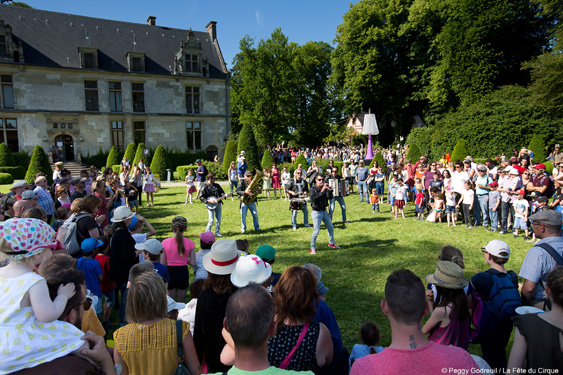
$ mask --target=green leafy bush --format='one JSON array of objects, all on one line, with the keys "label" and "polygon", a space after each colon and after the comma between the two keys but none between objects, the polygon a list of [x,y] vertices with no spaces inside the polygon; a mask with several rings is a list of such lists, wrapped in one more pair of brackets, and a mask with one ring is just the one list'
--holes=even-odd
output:
[{"label": "green leafy bush", "polygon": [[227,172],[223,167],[221,164],[218,164],[211,161],[202,161],[202,163],[207,169],[209,173],[214,173],[216,176],[216,180],[219,181],[223,181],[228,179],[227,176]]},{"label": "green leafy bush", "polygon": [[193,152],[185,150],[181,150],[176,148],[172,149],[165,148],[166,153],[167,157],[167,164],[169,169],[174,170],[181,165],[187,165],[194,164],[196,159],[207,160],[207,155],[205,151],[201,151]]},{"label": "green leafy bush", "polygon": [[267,148],[264,152],[262,159],[261,164],[262,169],[270,169],[272,164],[276,162],[268,149]]},{"label": "green leafy bush", "polygon": [[[477,164],[485,164],[485,163],[488,158],[474,158],[474,162]],[[495,157],[491,157],[491,161],[492,160],[494,165],[498,165],[498,161]]]},{"label": "green leafy bush", "polygon": [[127,147],[124,154],[124,157],[126,157],[132,167],[133,162],[135,158],[136,150],[136,146],[134,143],[130,143]]},{"label": "green leafy bush", "polygon": [[226,145],[225,151],[223,159],[223,168],[228,171],[230,167],[231,162],[235,161],[235,165],[236,164],[237,154],[237,145],[234,141],[230,140],[229,140]]},{"label": "green leafy bush", "polygon": [[415,162],[423,155],[417,143],[415,143],[411,145],[410,144],[408,153],[406,157],[408,160],[409,158],[414,162]]},{"label": "green leafy bush", "polygon": [[242,128],[239,135],[239,140],[237,153],[240,154],[241,151],[245,151],[245,157],[248,165],[248,169],[254,173],[255,170],[260,168],[260,164],[259,157],[258,148],[253,130],[251,125],[245,124]]},{"label": "green leafy bush", "polygon": [[553,170],[554,166],[553,165],[553,161],[545,161],[544,163],[546,167],[546,171],[551,175],[553,174]]},{"label": "green leafy bush", "polygon": [[107,166],[111,166],[120,164],[122,159],[120,158],[118,150],[115,146],[113,146],[110,151],[108,155],[108,157],[106,163]]},{"label": "green leafy bush", "polygon": [[294,169],[296,169],[299,164],[302,164],[303,168],[306,169],[309,167],[309,164],[304,154],[299,154],[299,155],[296,159],[294,165]]},{"label": "green leafy bush", "polygon": [[31,159],[30,163],[25,176],[26,183],[34,183],[35,179],[37,173],[41,172],[45,174],[49,184],[52,184],[52,170],[47,156],[42,147],[38,145],[39,146],[35,146]]},{"label": "green leafy bush", "polygon": [[[30,162],[30,156],[28,152],[18,152],[11,155],[13,156],[15,163],[15,165],[23,168],[24,171],[27,170],[28,166]],[[19,179],[23,179],[24,177],[23,176]]]},{"label": "green leafy bush", "polygon": [[532,138],[527,148],[534,153],[533,161],[539,163],[543,163],[546,159],[547,155],[546,146],[544,140],[542,136],[536,133]]},{"label": "green leafy bush", "polygon": [[[387,164],[385,161],[381,152],[379,152],[374,156],[373,160],[377,161],[378,162],[378,166],[381,168],[383,173],[386,173],[387,169]],[[373,167],[373,162],[372,165],[369,167]]]},{"label": "green leafy bush", "polygon": [[12,153],[5,143],[1,143],[0,146],[0,167],[11,167],[16,166]]},{"label": "green leafy bush", "polygon": [[145,147],[145,144],[143,143],[139,143],[136,150],[135,156],[133,160],[133,164],[139,164],[140,159],[143,159],[146,166],[147,164],[148,166],[149,161],[144,159],[143,151]]},{"label": "green leafy bush", "polygon": [[11,174],[5,173],[0,173],[0,184],[12,184],[14,181],[14,179]]},{"label": "green leafy bush", "polygon": [[15,180],[20,180],[25,178],[25,175],[26,171],[23,167],[19,166],[13,166],[9,167],[0,167],[0,173],[7,173],[11,175]]},{"label": "green leafy bush", "polygon": [[455,163],[458,159],[459,160],[463,161],[466,157],[466,156],[470,155],[468,150],[466,141],[464,139],[460,138],[457,142],[455,146],[451,156],[451,160]]},{"label": "green leafy bush", "polygon": [[165,179],[167,175],[167,159],[166,152],[163,146],[159,145],[154,153],[150,167],[154,175],[158,174],[161,180]]},{"label": "green leafy bush", "polygon": [[197,168],[197,165],[183,165],[177,167],[176,171],[178,175],[178,179],[184,182],[187,175],[188,170],[192,170],[193,172],[194,178],[195,180],[195,172]]},{"label": "green leafy bush", "polygon": [[281,174],[283,170],[284,167],[287,168],[289,173],[290,173],[291,177],[293,177],[293,174],[297,166],[297,164],[295,164],[288,162],[286,162],[279,165],[278,164],[278,168],[280,171],[280,177],[281,179]]},{"label": "green leafy bush", "polygon": [[105,166],[109,155],[109,151],[104,151],[100,146],[100,148],[96,154],[94,154],[90,155],[89,153],[86,155],[82,155],[82,162],[88,166],[93,165],[97,167],[98,168]]},{"label": "green leafy bush", "polygon": [[113,171],[119,174],[121,171],[121,165],[119,164],[115,165],[112,165],[111,168]]}]

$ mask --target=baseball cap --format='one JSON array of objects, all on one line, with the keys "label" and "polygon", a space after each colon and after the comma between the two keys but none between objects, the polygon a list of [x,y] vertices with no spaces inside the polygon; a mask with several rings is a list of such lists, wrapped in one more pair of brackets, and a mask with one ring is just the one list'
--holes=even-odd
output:
[{"label": "baseball cap", "polygon": [[213,244],[215,241],[215,236],[213,232],[208,231],[200,234],[200,239],[203,243],[208,244]]},{"label": "baseball cap", "polygon": [[481,248],[485,250],[492,255],[498,257],[502,259],[508,259],[510,256],[510,250],[509,246],[506,242],[499,240],[494,239],[496,240],[492,240],[485,246]]},{"label": "baseball cap", "polygon": [[26,181],[24,180],[19,180],[15,182],[14,182],[11,189],[10,190],[17,188],[23,187],[28,185]]},{"label": "baseball cap", "polygon": [[86,238],[81,244],[81,249],[84,254],[87,254],[91,252],[95,249],[99,247],[103,246],[103,241],[97,239],[91,238]]},{"label": "baseball cap", "polygon": [[536,164],[534,167],[535,169],[540,170],[545,170],[546,168],[545,164]]},{"label": "baseball cap", "polygon": [[21,195],[23,200],[32,199],[36,199],[37,197],[37,195],[35,191],[31,190],[27,190],[21,193],[23,194]]},{"label": "baseball cap", "polygon": [[562,225],[563,219],[562,213],[554,210],[545,210],[536,213],[530,216],[529,218],[531,221],[554,226]]},{"label": "baseball cap", "polygon": [[132,217],[131,220],[130,225],[129,223],[128,230],[130,231],[134,229],[138,221],[137,217],[136,215]]},{"label": "baseball cap", "polygon": [[487,171],[487,167],[484,165],[480,165],[476,168],[480,171]]},{"label": "baseball cap", "polygon": [[318,281],[317,285],[318,293],[322,295],[329,291],[329,288],[326,287],[322,281]]},{"label": "baseball cap", "polygon": [[201,159],[198,159],[194,162],[198,163],[201,163]]},{"label": "baseball cap", "polygon": [[276,250],[275,248],[269,245],[265,244],[260,246],[259,246],[256,251],[256,255],[266,262],[270,263],[275,260]]},{"label": "baseball cap", "polygon": [[498,187],[498,183],[495,181],[492,182],[488,185],[491,187]]},{"label": "baseball cap", "polygon": [[156,239],[149,239],[143,243],[139,243],[134,246],[138,250],[143,250],[148,252],[151,254],[155,255],[159,255],[163,250],[163,245]]},{"label": "baseball cap", "polygon": [[246,176],[251,176],[252,175],[251,171],[247,171],[243,174]]}]

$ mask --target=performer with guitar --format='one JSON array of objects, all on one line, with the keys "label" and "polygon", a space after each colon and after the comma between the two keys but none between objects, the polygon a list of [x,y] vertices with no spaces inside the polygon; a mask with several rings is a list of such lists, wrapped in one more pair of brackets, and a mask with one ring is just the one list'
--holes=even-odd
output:
[{"label": "performer with guitar", "polygon": [[255,231],[260,231],[259,222],[256,205],[256,200],[258,195],[261,191],[261,186],[260,186],[262,178],[260,177],[258,172],[254,179],[252,179],[252,172],[247,170],[244,174],[244,178],[240,180],[236,192],[240,198],[241,222],[241,233],[245,233],[246,229],[246,221],[247,211],[250,210],[253,218],[253,223]]},{"label": "performer with guitar", "polygon": [[290,196],[290,209],[292,210],[292,214],[291,221],[293,230],[296,231],[296,217],[299,210],[303,210],[304,220],[304,227],[312,227],[309,225],[307,204],[303,198],[308,195],[308,185],[303,176],[303,170],[298,168],[295,172],[295,178],[290,180],[286,186],[287,192]]},{"label": "performer with guitar", "polygon": [[205,204],[208,211],[208,215],[209,219],[206,228],[206,232],[210,232],[212,228],[214,220],[215,218],[215,237],[223,237],[220,233],[220,229],[222,210],[222,200],[230,196],[232,194],[225,194],[221,186],[214,181],[216,177],[214,173],[209,173],[207,176],[208,182],[204,184],[200,192],[200,200]]},{"label": "performer with guitar", "polygon": [[330,202],[329,215],[332,221],[333,217],[333,213],[335,209],[336,202],[338,202],[340,206],[342,215],[342,219],[343,223],[347,224],[351,223],[346,219],[346,206],[344,200],[344,196],[348,195],[348,183],[345,179],[338,176],[338,168],[331,168],[331,174],[329,177],[328,183],[331,189],[329,196]]}]

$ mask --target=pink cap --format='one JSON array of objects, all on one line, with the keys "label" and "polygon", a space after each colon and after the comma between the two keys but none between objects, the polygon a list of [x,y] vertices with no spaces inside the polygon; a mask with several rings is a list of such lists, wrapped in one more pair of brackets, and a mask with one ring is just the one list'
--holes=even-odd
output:
[{"label": "pink cap", "polygon": [[215,241],[215,237],[214,233],[210,232],[204,232],[200,234],[200,238],[203,243],[209,244],[213,244]]}]

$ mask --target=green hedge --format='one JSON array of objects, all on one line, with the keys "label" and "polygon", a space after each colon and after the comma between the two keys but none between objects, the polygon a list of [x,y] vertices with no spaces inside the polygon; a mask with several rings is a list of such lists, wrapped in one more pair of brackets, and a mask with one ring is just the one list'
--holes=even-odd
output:
[{"label": "green hedge", "polygon": [[106,165],[110,166],[118,164],[121,162],[122,158],[118,150],[115,146],[113,146],[110,151],[108,155],[108,157],[106,161]]},{"label": "green hedge", "polygon": [[113,171],[119,174],[120,173],[121,165],[119,164],[117,165],[112,165],[111,167]]},{"label": "green hedge", "polygon": [[203,161],[207,159],[207,155],[205,151],[201,151],[193,152],[181,150],[176,148],[170,149],[165,148],[167,156],[167,163],[169,169],[173,170],[177,170],[178,166],[183,166],[193,164],[195,164],[195,160],[200,159]]},{"label": "green hedge", "polygon": [[160,179],[165,178],[162,176],[166,176],[166,169],[168,168],[166,151],[162,145],[159,145],[154,153],[152,161],[150,167],[154,175],[159,175]]},{"label": "green hedge", "polygon": [[192,169],[194,177],[195,180],[195,170],[197,169],[197,165],[183,165],[177,167],[176,171],[178,175],[178,179],[184,182],[187,175],[187,171]]},{"label": "green hedge", "polygon": [[131,165],[132,165],[135,158],[136,150],[136,146],[134,143],[130,143],[127,147],[124,154],[124,157],[126,157],[130,164]]},{"label": "green hedge", "polygon": [[228,179],[227,175],[227,171],[223,168],[222,164],[218,164],[211,161],[203,161],[202,164],[207,168],[209,173],[215,173],[217,182],[218,181],[224,181]]},{"label": "green hedge", "polygon": [[41,146],[35,146],[29,166],[25,175],[25,179],[27,183],[34,183],[36,174],[40,172],[45,173],[46,177],[49,184],[53,184],[52,175],[52,170],[46,154]]},{"label": "green hedge", "polygon": [[12,184],[14,181],[14,179],[11,174],[7,173],[0,173],[0,184]]},{"label": "green hedge", "polygon": [[255,169],[259,169],[261,164],[259,158],[258,148],[253,130],[251,124],[244,124],[239,134],[239,141],[238,145],[237,154],[241,154],[241,151],[245,151],[245,157],[248,165],[248,169],[254,173]]},{"label": "green hedge", "polygon": [[150,165],[150,161],[148,160],[144,160],[143,151],[145,147],[145,144],[143,143],[139,143],[136,150],[135,156],[133,160],[133,164],[139,164],[140,159],[143,159],[145,165]]},{"label": "green hedge", "polygon": [[227,170],[229,169],[230,165],[230,163],[234,161],[236,165],[237,153],[237,145],[235,141],[229,140],[226,145],[225,152],[223,158],[223,167]]},{"label": "green hedge", "polygon": [[1,143],[0,146],[0,167],[9,167],[14,166],[16,165],[11,151],[7,146],[5,143]]},{"label": "green hedge", "polygon": [[21,166],[18,166],[14,167],[0,167],[0,173],[5,173],[9,174],[16,180],[20,180],[25,178],[25,174],[26,170],[22,167]]},{"label": "green hedge", "polygon": [[30,155],[26,152],[18,152],[11,155],[13,156],[15,163],[15,165],[21,167],[25,170],[27,170],[29,164],[31,159]]},{"label": "green hedge", "polygon": [[545,164],[546,168],[546,171],[551,175],[552,175],[554,166],[553,165],[553,161],[546,161],[542,163]]},{"label": "green hedge", "polygon": [[93,165],[100,169],[105,166],[108,158],[109,152],[110,151],[103,151],[101,147],[96,154],[94,154],[90,155],[89,153],[86,155],[82,155],[81,157],[82,163],[87,165],[89,166]]},{"label": "green hedge", "polygon": [[304,154],[299,154],[299,155],[296,159],[294,165],[296,166],[293,168],[297,168],[298,164],[302,164],[303,168],[307,169],[309,166],[309,164]]}]

